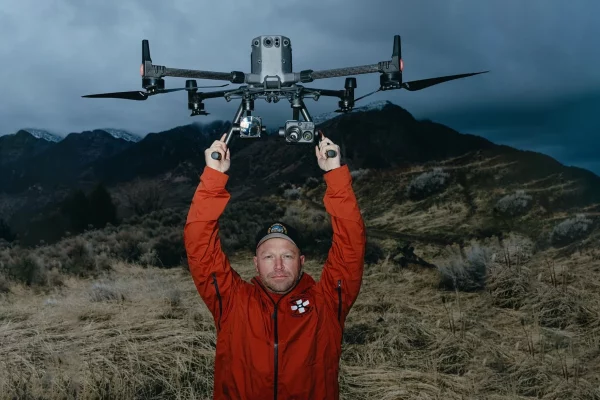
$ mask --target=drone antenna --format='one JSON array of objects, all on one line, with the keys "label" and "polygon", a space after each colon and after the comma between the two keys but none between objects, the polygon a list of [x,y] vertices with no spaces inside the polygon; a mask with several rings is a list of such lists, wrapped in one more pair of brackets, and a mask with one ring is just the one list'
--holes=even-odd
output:
[{"label": "drone antenna", "polygon": [[396,56],[399,58],[401,58],[400,35],[395,35],[394,38],[393,50],[392,57]]},{"label": "drone antenna", "polygon": [[148,40],[144,39],[142,42],[142,64],[143,64],[147,61],[152,61],[150,55],[149,43]]}]

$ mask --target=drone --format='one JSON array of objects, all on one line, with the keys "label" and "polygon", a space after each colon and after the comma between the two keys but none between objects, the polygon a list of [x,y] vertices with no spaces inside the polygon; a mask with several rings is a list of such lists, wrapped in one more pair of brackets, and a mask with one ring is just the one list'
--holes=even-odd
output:
[{"label": "drone", "polygon": [[[347,113],[352,111],[357,101],[380,91],[400,89],[415,91],[448,81],[485,73],[489,71],[451,75],[407,82],[403,82],[402,77],[404,66],[401,54],[401,42],[399,34],[394,36],[393,49],[391,59],[374,64],[316,71],[310,69],[294,72],[292,68],[292,47],[290,38],[282,35],[263,35],[251,39],[251,72],[247,73],[240,71],[220,72],[173,68],[152,64],[148,39],[142,40],[142,61],[140,69],[143,91],[118,92],[86,95],[82,96],[88,98],[114,98],[143,101],[154,95],[186,90],[188,98],[188,109],[192,111],[190,116],[209,115],[205,110],[204,100],[222,97],[228,102],[234,99],[242,99],[225,138],[225,143],[229,144],[234,132],[239,132],[239,137],[246,139],[258,139],[266,130],[261,118],[253,115],[255,99],[264,99],[269,103],[277,103],[281,98],[285,98],[290,102],[292,110],[292,119],[286,121],[284,127],[279,128],[278,135],[291,144],[310,144],[323,135],[322,130],[315,131],[315,124],[304,103],[304,98],[312,97],[316,101],[322,96],[339,97],[337,113]],[[351,75],[380,73],[380,85],[378,89],[355,99],[354,92],[357,86],[356,78]],[[312,88],[302,85],[316,80],[346,76],[344,90],[336,90]],[[244,84],[237,88],[206,92],[197,89],[229,86],[229,84],[213,86],[198,86],[196,79],[227,81],[234,84]],[[164,77],[175,77],[188,78],[183,88],[166,89]],[[212,152],[211,158],[218,160],[222,159],[220,153]],[[330,149],[326,156],[334,157],[338,154]]]}]

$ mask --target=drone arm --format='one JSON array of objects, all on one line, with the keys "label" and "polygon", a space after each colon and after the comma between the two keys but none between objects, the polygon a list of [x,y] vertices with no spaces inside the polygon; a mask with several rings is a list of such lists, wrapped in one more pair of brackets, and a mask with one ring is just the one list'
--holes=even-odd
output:
[{"label": "drone arm", "polygon": [[217,90],[219,91],[205,92],[201,92],[197,93],[197,95],[200,99],[204,100],[205,99],[217,98],[222,97],[229,93],[231,94],[233,90]]},{"label": "drone arm", "polygon": [[243,83],[245,80],[245,73],[237,71],[233,71],[229,73],[222,72],[206,71],[185,69],[181,69],[164,67],[164,71],[163,76],[203,79],[216,80],[229,81],[233,83]]},{"label": "drone arm", "polygon": [[310,88],[306,87],[302,89],[304,92],[314,94],[319,94],[317,95],[322,96],[335,97],[342,98],[345,94],[344,90],[334,90],[326,89]]},{"label": "drone arm", "polygon": [[151,61],[145,60],[142,66],[142,78],[161,78],[167,76],[175,77],[190,78],[214,80],[229,81],[233,83],[244,83],[246,79],[246,74],[239,71],[232,71],[231,73],[185,69],[171,68],[159,65],[154,65]]},{"label": "drone arm", "polygon": [[372,65],[367,65],[334,69],[324,70],[318,71],[306,70],[299,73],[301,82],[311,82],[317,79],[323,79],[335,77],[347,76],[380,72],[382,67],[378,64],[370,64]]}]

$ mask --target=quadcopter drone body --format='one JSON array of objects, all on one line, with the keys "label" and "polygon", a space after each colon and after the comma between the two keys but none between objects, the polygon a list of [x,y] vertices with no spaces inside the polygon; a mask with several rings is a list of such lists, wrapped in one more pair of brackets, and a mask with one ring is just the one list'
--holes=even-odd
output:
[{"label": "quadcopter drone body", "polygon": [[[234,132],[239,132],[239,138],[259,138],[266,130],[260,117],[252,116],[255,99],[264,98],[268,103],[277,102],[282,98],[288,99],[291,105],[293,114],[291,120],[286,121],[285,126],[279,129],[279,136],[284,137],[287,143],[313,143],[320,132],[315,133],[315,125],[304,103],[304,98],[311,97],[316,101],[322,96],[339,97],[337,112],[346,113],[352,111],[356,101],[380,91],[399,89],[414,91],[447,81],[484,73],[488,71],[440,77],[408,82],[402,82],[403,63],[401,52],[400,36],[395,34],[391,60],[382,61],[375,64],[319,71],[307,70],[294,72],[292,66],[292,50],[291,41],[288,37],[280,35],[264,35],[253,38],[251,44],[251,72],[232,71],[231,73],[171,68],[153,64],[151,59],[148,40],[142,40],[142,64],[140,70],[142,85],[146,92],[138,91],[109,93],[81,96],[91,98],[117,98],[133,100],[145,100],[150,96],[158,94],[186,90],[188,95],[188,107],[191,111],[191,116],[208,115],[204,106],[204,100],[223,97],[228,102],[234,99],[242,99],[224,141],[228,144]],[[319,89],[306,87],[300,84],[320,79],[380,72],[380,88],[355,100],[356,77],[347,77],[343,90]],[[210,92],[200,92],[195,79],[202,79],[226,81],[236,84],[245,84],[235,89],[221,90]],[[185,88],[165,89],[164,78],[164,76],[187,78]],[[221,157],[218,152],[213,152],[212,157],[217,160]],[[334,157],[336,153],[330,150],[327,156]],[[223,87],[227,84],[211,87]]]}]

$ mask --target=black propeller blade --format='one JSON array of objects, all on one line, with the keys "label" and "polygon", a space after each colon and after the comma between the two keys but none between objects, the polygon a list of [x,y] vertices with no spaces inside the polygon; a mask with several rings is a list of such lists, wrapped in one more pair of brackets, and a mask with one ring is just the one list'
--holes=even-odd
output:
[{"label": "black propeller blade", "polygon": [[146,100],[149,96],[148,92],[138,91],[131,91],[127,92],[121,92],[107,93],[97,94],[85,95],[81,97],[88,98],[115,98],[133,100]]},{"label": "black propeller blade", "polygon": [[[119,92],[85,95],[81,97],[88,98],[115,98],[140,101],[145,100],[150,96],[154,95],[179,91],[186,90],[186,88],[173,88],[171,89],[165,89],[157,90],[154,92],[135,91]],[[230,84],[224,84],[223,85],[203,86],[199,86],[193,88],[209,88],[224,87]]]},{"label": "black propeller blade", "polygon": [[482,71],[484,72],[471,73],[463,74],[432,78],[402,83],[402,88],[411,91],[415,91],[423,89],[437,84],[456,79],[458,79],[475,75],[490,72],[488,71]]},{"label": "black propeller blade", "polygon": [[[463,78],[475,75],[490,72],[488,71],[481,71],[483,72],[460,74],[426,79],[414,81],[407,82],[403,82],[400,87],[410,91],[415,91],[423,89],[434,85],[452,80]],[[376,93],[382,90],[382,87],[376,90],[360,97],[355,99],[354,102],[355,103],[359,100]],[[338,108],[335,112],[340,113],[345,112]]]}]

